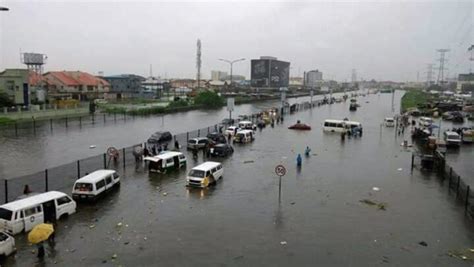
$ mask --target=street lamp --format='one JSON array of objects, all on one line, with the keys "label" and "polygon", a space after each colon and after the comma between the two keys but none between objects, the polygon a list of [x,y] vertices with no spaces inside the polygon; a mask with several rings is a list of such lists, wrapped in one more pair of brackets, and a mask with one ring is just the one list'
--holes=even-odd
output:
[{"label": "street lamp", "polygon": [[219,59],[219,60],[230,64],[230,85],[232,88],[233,78],[232,74],[233,68],[233,64],[237,62],[245,60],[245,58],[239,58],[241,59],[231,60],[223,59]]}]

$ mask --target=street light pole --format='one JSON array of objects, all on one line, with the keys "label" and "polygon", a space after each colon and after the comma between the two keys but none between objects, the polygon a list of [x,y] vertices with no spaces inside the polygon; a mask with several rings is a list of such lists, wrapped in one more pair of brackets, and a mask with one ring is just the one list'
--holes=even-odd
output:
[{"label": "street light pole", "polygon": [[221,59],[218,60],[228,63],[230,66],[230,85],[232,88],[233,78],[233,64],[237,62],[245,60],[245,58],[241,58],[239,59],[233,60]]}]

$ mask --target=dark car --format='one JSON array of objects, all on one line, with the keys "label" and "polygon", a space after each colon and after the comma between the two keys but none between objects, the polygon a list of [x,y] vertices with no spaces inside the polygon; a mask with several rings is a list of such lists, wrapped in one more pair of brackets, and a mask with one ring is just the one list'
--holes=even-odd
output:
[{"label": "dark car", "polygon": [[167,132],[157,132],[152,135],[147,141],[148,143],[153,144],[157,144],[166,143],[172,140],[172,136],[170,132],[166,131]]},{"label": "dark car", "polygon": [[210,155],[214,157],[225,157],[232,154],[234,151],[233,147],[228,144],[218,144],[216,145],[210,149]]},{"label": "dark car", "polygon": [[209,133],[207,136],[208,139],[213,141],[215,143],[222,144],[226,144],[227,142],[227,140],[224,134],[217,132],[211,132],[213,133]]}]

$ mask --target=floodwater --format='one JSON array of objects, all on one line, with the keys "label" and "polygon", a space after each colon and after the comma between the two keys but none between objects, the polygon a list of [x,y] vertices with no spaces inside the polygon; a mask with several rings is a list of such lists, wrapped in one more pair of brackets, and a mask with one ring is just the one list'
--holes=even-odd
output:
[{"label": "floodwater", "polygon": [[[146,266],[154,265],[173,266],[429,266],[471,266],[472,262],[449,257],[447,251],[471,248],[474,238],[474,228],[471,220],[465,217],[463,208],[448,191],[447,186],[433,174],[424,173],[417,169],[410,171],[411,151],[400,146],[403,137],[396,137],[394,128],[379,127],[383,118],[392,115],[389,95],[381,94],[358,98],[362,107],[356,112],[349,113],[347,102],[300,112],[286,117],[284,123],[257,133],[254,143],[234,146],[236,151],[230,158],[220,159],[225,169],[224,178],[213,188],[202,190],[187,190],[185,186],[186,170],[162,175],[149,175],[143,166],[129,167],[122,173],[122,187],[94,205],[80,205],[76,214],[58,224],[55,250],[47,249],[47,256],[41,264],[35,257],[34,247],[26,245],[26,234],[17,235],[18,253],[4,262],[6,266]],[[321,127],[324,118],[345,118],[361,121],[364,127],[363,137],[341,140],[340,135],[323,133]],[[278,178],[273,171],[277,164],[285,165],[288,173],[282,178],[281,203],[278,194]],[[298,119],[313,126],[313,130],[304,132],[287,130]],[[302,169],[296,169],[295,159],[298,153],[303,154],[306,145],[312,148],[312,156],[303,159]],[[386,204],[386,210],[361,203],[363,199]],[[197,162],[188,154],[188,170],[202,161],[201,153]],[[397,93],[395,108],[401,96]],[[423,240],[428,246],[418,245]]]}]

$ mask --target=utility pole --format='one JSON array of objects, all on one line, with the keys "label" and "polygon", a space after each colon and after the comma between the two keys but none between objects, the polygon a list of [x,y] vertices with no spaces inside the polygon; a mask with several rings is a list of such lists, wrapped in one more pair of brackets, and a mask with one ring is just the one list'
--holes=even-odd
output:
[{"label": "utility pole", "polygon": [[445,54],[451,50],[448,49],[439,49],[436,51],[440,53],[440,58],[438,59],[440,63],[438,72],[437,83],[439,85],[444,83],[444,72],[446,68],[445,67],[445,63],[447,63],[446,55]]},{"label": "utility pole", "polygon": [[426,75],[427,73],[426,86],[428,87],[430,86],[432,81],[433,81],[433,72],[434,64],[427,64],[427,70]]},{"label": "utility pole", "polygon": [[197,86],[198,90],[200,86],[201,72],[201,66],[202,62],[201,61],[201,42],[199,38],[197,41],[197,52],[196,59],[197,77]]}]

